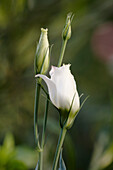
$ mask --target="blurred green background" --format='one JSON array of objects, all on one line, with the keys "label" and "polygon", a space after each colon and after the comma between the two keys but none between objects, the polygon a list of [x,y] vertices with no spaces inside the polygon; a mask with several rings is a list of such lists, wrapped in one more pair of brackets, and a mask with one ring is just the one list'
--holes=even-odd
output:
[{"label": "blurred green background", "polygon": [[[71,69],[77,82],[79,94],[84,93],[84,97],[82,97],[81,101],[88,95],[90,96],[77,117],[73,126],[68,132],[64,145],[63,156],[68,170],[113,170],[113,1],[111,0],[40,0],[0,0],[0,170],[31,170],[35,168],[38,158],[34,142],[33,129],[33,116],[35,89],[34,66],[34,59],[36,47],[40,34],[40,28],[42,27],[50,29],[48,33],[50,45],[54,44],[51,56],[51,65],[56,65],[58,60],[61,46],[61,34],[65,21],[67,13],[71,12],[76,13],[72,24],[72,36],[67,45],[64,59],[64,63],[71,63]],[[50,105],[49,114],[49,118],[46,139],[46,143],[44,159],[44,169],[50,169],[53,159],[58,137],[59,129],[59,115],[52,105]],[[40,108],[40,132],[41,134],[41,129],[45,98],[41,95]]]}]

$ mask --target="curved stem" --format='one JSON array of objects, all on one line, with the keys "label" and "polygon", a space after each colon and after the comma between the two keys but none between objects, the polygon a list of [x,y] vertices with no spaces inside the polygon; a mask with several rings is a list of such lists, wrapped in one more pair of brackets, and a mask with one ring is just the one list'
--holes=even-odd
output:
[{"label": "curved stem", "polygon": [[60,153],[64,140],[67,130],[65,127],[65,125],[61,130],[58,142],[56,151],[54,159],[53,166],[52,170],[56,170],[57,166]]},{"label": "curved stem", "polygon": [[39,160],[40,164],[39,169],[42,170],[43,168],[43,149],[45,141],[45,137],[46,127],[47,121],[48,111],[49,103],[48,96],[47,94],[46,105],[45,112],[44,116],[43,125],[42,137],[41,146],[42,150],[39,154],[39,158],[40,162]]},{"label": "curved stem", "polygon": [[60,67],[61,66],[64,54],[67,42],[67,40],[63,40],[62,43],[62,45],[59,59],[58,64],[57,66]]},{"label": "curved stem", "polygon": [[40,86],[38,84],[36,80],[36,85],[35,96],[35,100],[34,113],[34,131],[35,141],[37,145],[38,135],[38,127],[37,120],[38,114],[37,116],[38,111],[39,99],[40,90]]}]

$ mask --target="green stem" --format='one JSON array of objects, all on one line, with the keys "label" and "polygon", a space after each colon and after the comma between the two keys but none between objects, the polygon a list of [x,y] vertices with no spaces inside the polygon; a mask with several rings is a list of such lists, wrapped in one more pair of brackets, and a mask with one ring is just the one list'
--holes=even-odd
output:
[{"label": "green stem", "polygon": [[37,119],[38,115],[37,117],[38,113],[37,115],[38,111],[39,100],[40,88],[40,87],[37,82],[36,80],[36,85],[35,96],[35,100],[34,113],[34,131],[35,141],[37,145],[38,135],[38,128]]},{"label": "green stem", "polygon": [[58,142],[56,151],[54,159],[53,166],[52,170],[56,170],[57,166],[60,153],[64,140],[67,130],[65,127],[65,125],[61,130]]},{"label": "green stem", "polygon": [[62,43],[62,45],[59,59],[58,64],[57,66],[60,67],[61,66],[64,54],[67,42],[67,40],[63,40]]},{"label": "green stem", "polygon": [[44,116],[43,125],[42,137],[41,146],[42,150],[39,154],[39,160],[40,164],[39,162],[40,166],[39,164],[39,170],[42,170],[43,168],[43,151],[45,140],[46,124],[47,124],[47,123],[48,110],[49,104],[48,96],[47,94],[46,105],[45,112]]},{"label": "green stem", "polygon": [[[43,166],[43,150],[45,139],[46,126],[47,122],[48,109],[49,103],[48,99],[48,95],[47,94],[46,107],[44,117],[43,124],[42,139],[41,144],[41,148],[42,150],[39,154],[39,170],[42,170]],[[62,46],[60,56],[58,64],[58,68],[59,67],[61,66],[64,54],[67,42],[67,40],[64,41],[63,39]],[[58,152],[58,156],[57,154],[58,158],[56,160],[59,158],[60,150]],[[62,135],[65,137],[64,133],[65,135],[64,131]],[[57,165],[58,160],[55,164],[57,164],[54,166],[58,166]],[[63,144],[63,141],[62,142]]]},{"label": "green stem", "polygon": [[[53,166],[52,170],[56,170],[57,166],[60,153],[62,145],[63,145],[63,143],[66,133],[67,130],[65,129],[65,125],[61,130],[61,132],[59,138],[57,147],[56,152],[54,158]],[[59,59],[58,64],[57,66],[60,67],[62,63],[65,50],[67,42],[66,38],[65,40],[62,41],[62,45]]]}]

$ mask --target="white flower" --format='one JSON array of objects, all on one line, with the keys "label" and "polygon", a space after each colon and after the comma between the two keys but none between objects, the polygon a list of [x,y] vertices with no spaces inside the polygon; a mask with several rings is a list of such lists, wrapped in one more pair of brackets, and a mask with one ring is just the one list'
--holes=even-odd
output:
[{"label": "white flower", "polygon": [[73,121],[69,119],[71,118],[72,116],[73,120],[76,114],[79,109],[80,105],[79,96],[76,87],[76,83],[73,76],[70,71],[70,64],[66,65],[64,65],[60,67],[56,67],[52,66],[51,71],[49,73],[51,77],[52,78],[48,78],[47,76],[39,74],[35,76],[37,77],[41,77],[46,83],[48,87],[49,95],[52,102],[57,108],[63,111],[65,111],[69,112],[69,110],[70,110],[69,116],[68,119],[68,126]]},{"label": "white flower", "polygon": [[[45,29],[41,28],[41,33],[38,45],[37,46],[35,60],[35,71],[36,73],[40,73],[40,71],[43,75],[48,69],[49,65],[49,44],[47,35],[48,29]],[[43,66],[43,70],[42,68]]]}]

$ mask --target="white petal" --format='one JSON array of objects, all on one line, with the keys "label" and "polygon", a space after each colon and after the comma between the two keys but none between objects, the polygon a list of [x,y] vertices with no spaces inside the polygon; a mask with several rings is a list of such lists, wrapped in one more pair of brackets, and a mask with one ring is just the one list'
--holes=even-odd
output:
[{"label": "white petal", "polygon": [[70,110],[68,109],[70,108],[73,97],[76,92],[76,84],[73,76],[70,71],[69,66],[70,68],[70,64],[67,65],[62,65],[64,66],[57,68],[59,67],[52,67],[51,71],[50,72],[51,80],[55,83],[57,91],[58,102],[59,108]]},{"label": "white petal", "polygon": [[40,77],[46,82],[48,89],[50,98],[53,104],[58,108],[59,107],[57,101],[57,92],[56,87],[53,81],[46,76],[44,75],[38,74],[34,77]]}]

